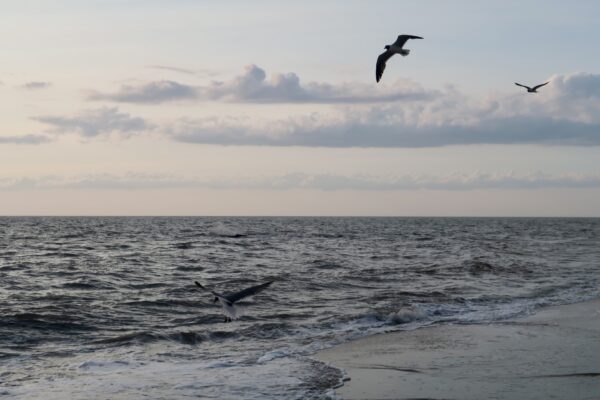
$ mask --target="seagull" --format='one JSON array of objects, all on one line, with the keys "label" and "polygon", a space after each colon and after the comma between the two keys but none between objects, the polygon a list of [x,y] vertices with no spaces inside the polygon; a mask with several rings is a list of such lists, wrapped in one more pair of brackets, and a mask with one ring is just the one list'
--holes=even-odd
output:
[{"label": "seagull", "polygon": [[269,281],[265,283],[247,288],[237,292],[228,294],[221,294],[211,290],[203,286],[199,282],[195,281],[196,286],[204,290],[210,291],[214,297],[213,303],[220,302],[226,315],[225,322],[230,322],[235,319],[237,319],[237,310],[235,306],[235,303],[242,299],[259,293],[271,285],[275,281]]},{"label": "seagull", "polygon": [[526,88],[528,93],[537,93],[537,89],[548,84],[550,82],[546,82],[533,87],[526,86],[515,82],[515,85],[525,88]]},{"label": "seagull", "polygon": [[395,54],[399,54],[403,56],[407,56],[410,52],[410,50],[402,48],[409,39],[423,39],[423,37],[410,35],[399,35],[396,41],[391,45],[386,45],[384,48],[387,50],[385,52],[378,56],[376,66],[376,81],[379,82],[385,69],[387,60]]}]

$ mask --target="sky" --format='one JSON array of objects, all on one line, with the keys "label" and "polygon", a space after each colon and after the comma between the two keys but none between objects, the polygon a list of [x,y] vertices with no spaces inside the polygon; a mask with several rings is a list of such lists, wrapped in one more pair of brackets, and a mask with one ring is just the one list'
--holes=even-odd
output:
[{"label": "sky", "polygon": [[[0,215],[186,215],[563,216],[600,217],[600,54],[596,51],[600,28],[600,3],[596,1],[365,1],[248,1],[135,0],[41,1],[25,0],[1,4],[0,21]],[[375,60],[402,33],[425,37],[406,43],[411,55],[390,58],[381,82],[375,83]],[[531,85],[550,82],[533,95],[513,83]]]}]

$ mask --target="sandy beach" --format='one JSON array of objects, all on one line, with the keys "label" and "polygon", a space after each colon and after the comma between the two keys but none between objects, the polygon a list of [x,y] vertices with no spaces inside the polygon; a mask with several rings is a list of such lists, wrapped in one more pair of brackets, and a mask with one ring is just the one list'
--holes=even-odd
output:
[{"label": "sandy beach", "polygon": [[335,392],[344,399],[580,399],[600,399],[600,299],[569,305],[545,308],[532,316],[490,324],[456,325],[436,326],[417,330],[376,335],[351,342],[319,352],[316,357],[346,371],[350,379]]}]

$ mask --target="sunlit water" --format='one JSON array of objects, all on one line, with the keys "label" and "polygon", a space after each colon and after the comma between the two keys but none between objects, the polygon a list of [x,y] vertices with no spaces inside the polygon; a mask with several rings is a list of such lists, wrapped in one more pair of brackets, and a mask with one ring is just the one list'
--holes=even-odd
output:
[{"label": "sunlit water", "polygon": [[[376,332],[419,328],[430,324],[492,321],[529,313],[543,305],[568,303],[600,296],[600,219],[344,218],[0,218],[0,395],[25,399],[93,398],[98,399],[176,398],[279,399],[326,398],[342,377],[341,371],[309,358],[319,348]],[[246,302],[243,317],[227,325],[210,295],[193,286],[195,279],[226,293],[269,280],[276,280],[270,288]]]}]

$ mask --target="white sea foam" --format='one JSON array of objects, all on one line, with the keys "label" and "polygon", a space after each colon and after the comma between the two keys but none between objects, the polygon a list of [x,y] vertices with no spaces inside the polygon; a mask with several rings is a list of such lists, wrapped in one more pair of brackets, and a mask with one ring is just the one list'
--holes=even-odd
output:
[{"label": "white sea foam", "polygon": [[150,392],[153,398],[176,398],[205,396],[219,398],[242,398],[252,400],[277,397],[283,391],[294,393],[295,398],[301,399],[307,393],[303,386],[303,382],[320,379],[314,368],[313,361],[308,359],[280,357],[254,364],[233,363],[233,361],[219,362],[189,361],[185,362],[155,361],[141,363],[104,360],[88,360],[66,371],[59,377],[48,377],[16,387],[6,394],[16,399],[39,400],[61,400],[67,398],[124,399],[139,399],[146,398]]},{"label": "white sea foam", "polygon": [[424,319],[428,316],[420,308],[414,307],[406,307],[388,315],[387,320],[392,324],[403,324]]}]

